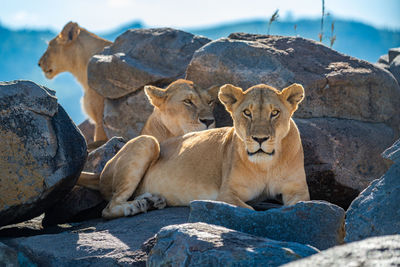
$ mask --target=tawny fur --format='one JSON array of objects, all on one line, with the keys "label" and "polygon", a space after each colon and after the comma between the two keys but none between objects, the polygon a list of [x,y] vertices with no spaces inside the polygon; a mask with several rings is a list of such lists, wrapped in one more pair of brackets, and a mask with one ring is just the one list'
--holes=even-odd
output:
[{"label": "tawny fur", "polygon": [[304,88],[300,85],[294,84],[280,91],[265,85],[257,85],[244,92],[240,88],[230,85],[221,86],[219,98],[233,118],[234,126],[191,133],[159,143],[155,137],[143,135],[131,140],[107,163],[99,178],[99,189],[104,198],[110,201],[103,211],[103,218],[114,218],[138,213],[137,203],[127,201],[132,196],[138,196],[145,193],[163,197],[169,206],[189,205],[190,201],[198,199],[224,201],[231,204],[252,209],[245,202],[261,196],[275,196],[281,193],[284,205],[291,205],[300,201],[309,200],[309,194],[305,176],[302,145],[297,127],[291,117],[304,96]]},{"label": "tawny fur", "polygon": [[47,49],[39,61],[39,65],[42,69],[48,79],[52,79],[58,74],[64,72],[71,72],[82,86],[84,93],[82,101],[82,107],[91,120],[95,123],[95,128],[94,141],[108,140],[103,125],[104,97],[99,94],[88,86],[87,73],[87,66],[91,57],[100,52],[107,46],[113,43],[101,38],[81,27],[77,23],[69,22],[64,27],[57,37],[50,41]]}]

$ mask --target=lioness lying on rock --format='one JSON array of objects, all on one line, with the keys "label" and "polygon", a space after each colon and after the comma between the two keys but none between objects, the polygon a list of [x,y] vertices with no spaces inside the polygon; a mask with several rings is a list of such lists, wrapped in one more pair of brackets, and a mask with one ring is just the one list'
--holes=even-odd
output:
[{"label": "lioness lying on rock", "polygon": [[54,39],[50,41],[47,49],[40,59],[38,64],[42,69],[47,79],[51,79],[61,72],[71,72],[83,87],[84,91],[84,95],[82,101],[82,107],[90,119],[94,121],[95,125],[94,141],[107,140],[106,134],[104,130],[103,123],[104,97],[99,94],[88,86],[87,71],[87,66],[90,59],[93,55],[102,51],[104,47],[113,43],[101,38],[81,27],[76,23],[70,22],[65,25],[63,29]]},{"label": "lioness lying on rock", "polygon": [[[102,214],[104,218],[113,218],[132,215],[146,211],[151,207],[162,208],[166,205],[175,206],[187,205],[194,199],[218,200],[251,209],[245,202],[262,195],[273,196],[280,194],[285,205],[291,205],[303,200],[309,200],[309,194],[305,176],[302,145],[297,127],[291,117],[304,97],[304,88],[298,84],[294,84],[280,91],[263,84],[254,86],[243,92],[241,88],[228,84],[220,87],[219,98],[233,118],[234,126],[191,133],[159,143],[154,137],[143,135],[129,141],[106,165],[101,174],[97,176],[96,182],[86,183],[87,187],[99,189],[104,198],[110,201]],[[85,186],[85,180],[79,179],[78,183]],[[128,200],[133,196],[137,196],[133,201]]]}]

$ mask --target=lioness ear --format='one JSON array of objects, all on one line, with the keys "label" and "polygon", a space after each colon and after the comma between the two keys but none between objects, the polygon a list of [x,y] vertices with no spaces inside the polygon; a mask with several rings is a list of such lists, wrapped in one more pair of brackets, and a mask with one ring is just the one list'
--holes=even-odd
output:
[{"label": "lioness ear", "polygon": [[291,112],[292,114],[297,110],[298,106],[299,103],[303,100],[304,96],[304,89],[302,85],[295,83],[288,87],[284,88],[281,93],[281,96],[283,100],[288,102],[292,108]]},{"label": "lioness ear", "polygon": [[215,85],[211,86],[211,87],[207,89],[207,93],[214,99],[216,100],[218,98],[218,94],[219,92],[220,86],[216,85]]},{"label": "lioness ear", "polygon": [[167,94],[166,89],[164,89],[154,86],[149,85],[144,87],[144,91],[150,102],[153,106],[158,107],[165,101]]},{"label": "lioness ear", "polygon": [[243,92],[241,88],[233,86],[234,85],[229,84],[225,84],[220,88],[218,96],[220,101],[223,103],[229,113],[230,112],[232,111],[232,106],[237,102],[241,100],[243,96]]},{"label": "lioness ear", "polygon": [[59,37],[64,43],[68,43],[75,40],[78,36],[80,32],[80,28],[78,24],[73,22],[69,22],[69,23],[65,25],[63,29],[59,35]]}]

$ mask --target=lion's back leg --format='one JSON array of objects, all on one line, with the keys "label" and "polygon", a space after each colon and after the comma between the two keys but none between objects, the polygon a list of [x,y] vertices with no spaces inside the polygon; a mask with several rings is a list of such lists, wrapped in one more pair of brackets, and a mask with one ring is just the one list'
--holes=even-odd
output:
[{"label": "lion's back leg", "polygon": [[100,177],[100,190],[103,196],[110,201],[102,213],[104,218],[113,218],[127,216],[146,211],[151,205],[150,199],[158,203],[158,198],[152,199],[149,196],[129,201],[128,200],[134,193],[150,165],[158,159],[160,151],[159,143],[154,137],[142,135],[131,140],[107,163]]}]

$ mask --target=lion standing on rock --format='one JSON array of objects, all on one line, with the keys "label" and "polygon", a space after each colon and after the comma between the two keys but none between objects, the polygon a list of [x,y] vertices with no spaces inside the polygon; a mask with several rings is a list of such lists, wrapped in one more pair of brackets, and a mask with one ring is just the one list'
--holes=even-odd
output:
[{"label": "lion standing on rock", "polygon": [[107,46],[113,43],[101,38],[83,28],[79,27],[78,23],[70,22],[65,25],[63,29],[57,37],[50,41],[47,49],[40,59],[38,64],[42,69],[47,79],[51,79],[61,72],[71,72],[83,87],[84,91],[84,95],[82,101],[82,107],[90,119],[94,121],[95,125],[94,141],[104,141],[108,139],[104,130],[103,121],[104,97],[88,86],[87,71],[87,66],[91,57],[100,52]]},{"label": "lion standing on rock", "polygon": [[[299,132],[291,117],[304,97],[304,88],[298,84],[293,84],[280,92],[274,88],[262,84],[254,86],[243,92],[241,88],[228,84],[221,87],[218,97],[233,118],[234,126],[191,133],[159,143],[154,137],[143,135],[129,141],[106,165],[101,174],[97,176],[97,184],[88,187],[97,188],[109,203],[103,211],[103,217],[108,219],[132,215],[146,211],[150,207],[162,208],[166,205],[175,206],[187,206],[193,200],[217,200],[252,209],[246,202],[261,196],[274,196],[281,194],[284,205],[290,205],[310,199],[304,169],[304,157]],[[78,184],[85,186],[84,181],[78,180]],[[128,201],[132,196],[136,197],[133,201]]]}]

